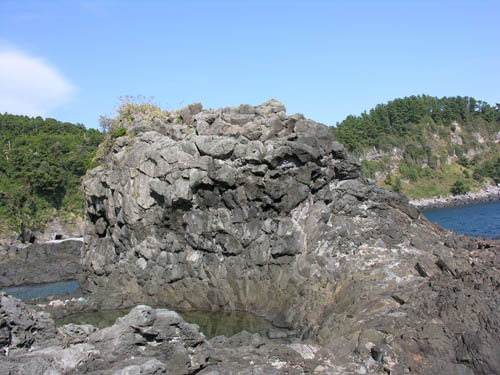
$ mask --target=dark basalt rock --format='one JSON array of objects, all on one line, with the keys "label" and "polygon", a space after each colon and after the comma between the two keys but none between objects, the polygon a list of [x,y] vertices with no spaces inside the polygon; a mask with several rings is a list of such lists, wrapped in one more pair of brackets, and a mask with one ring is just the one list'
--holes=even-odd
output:
[{"label": "dark basalt rock", "polygon": [[[483,243],[453,234],[429,223],[403,196],[382,190],[364,178],[359,165],[333,138],[329,128],[298,115],[286,116],[283,104],[272,100],[258,107],[244,106],[205,111],[197,104],[181,110],[183,124],[172,122],[133,123],[128,135],[117,139],[103,165],[89,172],[84,181],[88,224],[83,255],[84,275],[80,281],[99,308],[118,308],[142,303],[163,304],[182,309],[249,311],[269,318],[277,326],[295,331],[297,342],[258,346],[259,338],[243,352],[232,344],[244,338],[213,341],[210,345],[218,350],[199,359],[188,361],[191,344],[182,344],[188,354],[149,351],[131,366],[152,366],[159,373],[169,368],[168,359],[176,357],[175,373],[226,374],[241,373],[299,373],[482,374],[499,372],[498,302],[499,298],[498,242]],[[147,345],[160,332],[140,325],[133,329],[134,347]],[[118,343],[100,332],[104,353],[112,352]],[[109,368],[119,363],[112,359]],[[93,373],[90,368],[79,373]]]},{"label": "dark basalt rock", "polygon": [[197,326],[187,323],[175,312],[164,309],[156,309],[143,305],[137,306],[127,315],[117,320],[113,326],[99,330],[89,325],[67,325],[55,330],[52,320],[48,319],[51,325],[46,324],[47,319],[13,298],[2,295],[0,309],[2,317],[5,311],[13,312],[18,321],[8,321],[7,326],[15,337],[15,332],[29,327],[24,323],[28,321],[37,328],[38,335],[46,337],[37,347],[35,338],[31,336],[25,337],[20,341],[1,342],[3,352],[0,356],[0,374],[140,374],[147,375],[170,374],[249,374],[302,374],[306,368],[308,372],[324,373],[333,367],[328,365],[328,353],[316,345],[279,340],[271,340],[256,334],[251,334],[244,331],[229,338],[220,335],[208,342]]},{"label": "dark basalt rock", "polygon": [[32,310],[20,301],[12,297],[8,296],[3,292],[0,292],[0,348],[5,349],[9,348],[12,352],[17,350],[35,348],[53,343],[56,339],[56,330],[54,321],[51,319],[49,314]]},{"label": "dark basalt rock", "polygon": [[80,275],[82,271],[81,262],[81,252],[83,244],[82,240],[75,240],[69,239],[67,240],[31,244],[25,247],[19,247],[12,245],[6,245],[0,246],[0,288],[28,284],[40,284],[68,280],[77,279]]}]

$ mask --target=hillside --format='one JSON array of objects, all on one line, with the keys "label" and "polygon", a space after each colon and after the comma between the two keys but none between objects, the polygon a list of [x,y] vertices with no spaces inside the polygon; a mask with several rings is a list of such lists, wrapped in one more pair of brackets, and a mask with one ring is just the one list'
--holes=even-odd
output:
[{"label": "hillside", "polygon": [[80,178],[84,175],[97,148],[104,136],[99,130],[87,129],[81,124],[64,123],[48,118],[20,116],[4,114],[0,117],[0,145],[2,152],[0,159],[0,231],[4,234],[14,231],[19,232],[23,227],[27,229],[40,229],[57,214],[64,221],[70,221],[83,212],[83,202],[80,187]]},{"label": "hillside", "polygon": [[396,99],[385,104],[381,104],[357,117],[351,115],[331,129],[340,143],[362,160],[363,169],[368,176],[376,180],[381,186],[402,192],[412,198],[420,198],[463,193],[470,190],[478,189],[486,183],[500,183],[500,105],[495,107],[470,97],[447,97],[439,98],[423,95]]}]

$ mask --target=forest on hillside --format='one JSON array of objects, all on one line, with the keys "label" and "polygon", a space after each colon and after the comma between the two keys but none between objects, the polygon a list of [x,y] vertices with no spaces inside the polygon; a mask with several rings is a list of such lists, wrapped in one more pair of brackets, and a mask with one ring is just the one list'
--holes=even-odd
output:
[{"label": "forest on hillside", "polygon": [[94,129],[87,129],[81,124],[62,122],[49,118],[45,119],[38,117],[34,118],[8,114],[0,115],[0,145],[2,152],[0,156],[0,228],[2,232],[19,231],[23,228],[40,229],[57,214],[67,221],[83,213],[83,198],[80,189],[80,181],[89,166],[98,146],[103,140],[103,133]]},{"label": "forest on hillside", "polygon": [[[348,150],[363,159],[363,167],[368,176],[377,180],[382,176],[381,185],[417,198],[451,193],[458,194],[480,186],[484,179],[489,179],[496,183],[500,183],[500,152],[498,142],[500,134],[500,104],[492,106],[485,102],[469,97],[446,97],[440,98],[424,95],[396,99],[385,104],[380,104],[369,111],[357,116],[351,115],[332,128],[337,140],[344,144]],[[370,151],[380,156],[372,159],[367,156]]]}]

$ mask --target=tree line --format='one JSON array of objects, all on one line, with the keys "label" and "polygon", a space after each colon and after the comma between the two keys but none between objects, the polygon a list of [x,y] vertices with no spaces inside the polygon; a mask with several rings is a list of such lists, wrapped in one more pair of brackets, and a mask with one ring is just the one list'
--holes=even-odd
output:
[{"label": "tree line", "polygon": [[[396,174],[387,178],[386,186],[401,191],[401,177],[411,185],[424,180],[436,180],[450,177],[450,167],[445,171],[443,166],[457,161],[462,167],[465,181],[459,181],[456,185],[454,191],[465,191],[470,187],[486,178],[490,178],[500,183],[500,152],[495,140],[500,131],[500,104],[492,106],[485,102],[471,97],[447,97],[439,98],[426,95],[421,95],[395,99],[385,104],[380,104],[369,111],[357,116],[351,115],[331,129],[337,140],[345,145],[348,150],[359,156],[371,149],[384,153],[391,154],[393,150],[399,150],[402,157],[398,169],[390,172],[391,159],[387,158],[376,161],[363,161],[363,167],[371,178],[379,172]],[[447,191],[437,188],[427,194],[441,194],[450,192],[449,185]],[[463,179],[457,176],[455,171],[454,180]]]},{"label": "tree line", "polygon": [[348,150],[353,151],[368,147],[375,147],[379,149],[384,149],[400,145],[401,140],[405,141],[410,137],[418,138],[423,135],[420,124],[425,123],[431,128],[441,125],[453,130],[453,123],[457,122],[473,128],[482,127],[492,132],[497,130],[500,122],[500,103],[493,107],[487,103],[470,97],[447,97],[439,98],[425,95],[394,99],[386,104],[379,104],[368,112],[365,112],[358,116],[350,115],[344,120],[336,125],[333,130],[338,140],[346,146]]},{"label": "tree line", "polygon": [[20,230],[21,226],[35,229],[41,227],[52,218],[55,213],[81,215],[83,208],[83,200],[80,188],[80,180],[89,166],[97,148],[103,139],[103,133],[94,129],[86,129],[84,125],[58,121],[50,118],[32,117],[7,114],[0,115],[0,142],[1,152],[0,159],[0,219],[4,230]]}]

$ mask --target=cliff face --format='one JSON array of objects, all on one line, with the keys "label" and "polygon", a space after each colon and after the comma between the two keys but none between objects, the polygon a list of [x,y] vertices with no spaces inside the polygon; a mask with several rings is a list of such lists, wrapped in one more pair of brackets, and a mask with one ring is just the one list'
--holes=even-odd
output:
[{"label": "cliff face", "polygon": [[[287,116],[283,104],[272,100],[256,107],[246,105],[204,112],[198,104],[181,110],[180,123],[135,121],[126,135],[116,140],[104,164],[89,172],[84,181],[88,227],[83,258],[84,286],[105,309],[141,303],[166,304],[174,308],[212,310],[245,310],[267,316],[275,325],[295,329],[298,336],[324,345],[337,363],[359,363],[370,369],[383,368],[394,373],[410,369],[416,373],[482,373],[499,368],[492,345],[500,343],[497,332],[499,319],[483,318],[498,315],[498,293],[494,286],[499,277],[495,263],[496,251],[477,250],[478,242],[456,237],[431,225],[402,196],[388,192],[368,182],[361,172],[359,163],[346,153],[327,127],[298,115]],[[474,332],[481,332],[489,341],[485,348],[475,341]],[[458,316],[465,311],[470,315],[457,323]],[[469,293],[470,299],[459,298],[460,293]]]}]

